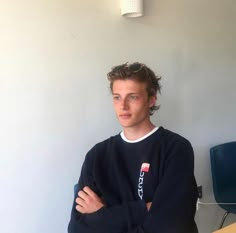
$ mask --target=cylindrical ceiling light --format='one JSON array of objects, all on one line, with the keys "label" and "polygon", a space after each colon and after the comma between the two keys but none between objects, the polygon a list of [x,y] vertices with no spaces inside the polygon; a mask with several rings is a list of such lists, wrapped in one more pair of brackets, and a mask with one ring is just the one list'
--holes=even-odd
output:
[{"label": "cylindrical ceiling light", "polygon": [[130,17],[138,17],[143,16],[143,0],[120,0],[121,2],[121,13],[123,16]]}]

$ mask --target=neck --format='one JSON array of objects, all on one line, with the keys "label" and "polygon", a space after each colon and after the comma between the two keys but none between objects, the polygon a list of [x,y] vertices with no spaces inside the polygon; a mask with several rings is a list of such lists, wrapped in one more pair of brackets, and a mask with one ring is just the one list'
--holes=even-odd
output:
[{"label": "neck", "polygon": [[153,130],[156,126],[154,125],[150,122],[144,127],[143,126],[141,127],[130,127],[130,128],[128,127],[123,129],[124,134],[127,139],[130,140],[136,140],[144,136]]}]

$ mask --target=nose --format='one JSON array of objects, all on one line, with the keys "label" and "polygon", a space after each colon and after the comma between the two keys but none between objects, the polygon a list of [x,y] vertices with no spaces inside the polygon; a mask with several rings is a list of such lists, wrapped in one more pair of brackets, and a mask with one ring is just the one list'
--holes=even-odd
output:
[{"label": "nose", "polygon": [[121,105],[121,109],[123,110],[127,110],[129,108],[128,101],[126,98],[122,100]]}]

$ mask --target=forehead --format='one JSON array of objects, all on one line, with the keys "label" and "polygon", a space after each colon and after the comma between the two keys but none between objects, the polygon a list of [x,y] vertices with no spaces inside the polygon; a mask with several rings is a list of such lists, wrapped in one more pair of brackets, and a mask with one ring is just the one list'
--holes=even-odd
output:
[{"label": "forehead", "polygon": [[146,83],[141,82],[134,80],[127,79],[125,80],[117,80],[113,82],[112,92],[113,94],[122,92],[123,93],[139,93],[146,92]]}]

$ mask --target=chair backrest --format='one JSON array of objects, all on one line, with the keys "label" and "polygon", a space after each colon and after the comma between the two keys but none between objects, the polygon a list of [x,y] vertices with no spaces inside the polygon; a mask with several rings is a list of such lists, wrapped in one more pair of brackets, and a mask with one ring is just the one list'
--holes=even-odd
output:
[{"label": "chair backrest", "polygon": [[219,203],[220,202],[224,203],[227,202],[236,202],[236,141],[234,142],[230,142],[218,145],[211,148],[210,151],[211,167],[212,173],[213,189],[216,201]]},{"label": "chair backrest", "polygon": [[77,196],[77,193],[79,188],[78,184],[75,184],[74,187],[74,196]]}]

